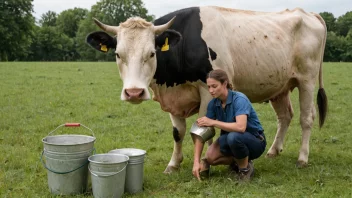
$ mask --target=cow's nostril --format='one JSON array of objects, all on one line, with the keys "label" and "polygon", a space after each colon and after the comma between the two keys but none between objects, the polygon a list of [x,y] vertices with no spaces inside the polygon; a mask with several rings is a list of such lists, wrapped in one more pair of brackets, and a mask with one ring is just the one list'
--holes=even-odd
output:
[{"label": "cow's nostril", "polygon": [[142,97],[144,95],[144,91],[143,89],[139,95],[139,97]]},{"label": "cow's nostril", "polygon": [[124,90],[126,91],[124,91],[126,96],[129,97],[130,97],[130,96],[127,91],[127,89]]}]

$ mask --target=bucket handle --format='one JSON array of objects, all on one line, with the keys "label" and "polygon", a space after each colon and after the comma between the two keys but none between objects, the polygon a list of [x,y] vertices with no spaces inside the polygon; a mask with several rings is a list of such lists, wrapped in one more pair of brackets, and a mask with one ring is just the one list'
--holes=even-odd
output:
[{"label": "bucket handle", "polygon": [[[88,159],[84,164],[83,164],[77,168],[74,169],[70,171],[63,172],[59,172],[51,169],[47,167],[43,160],[44,151],[43,149],[41,156],[41,158],[40,159],[44,167],[51,172],[58,174],[67,174],[75,171],[83,167],[89,163]],[[95,150],[96,151],[94,147],[93,149],[93,154],[95,154]]]},{"label": "bucket handle", "polygon": [[82,126],[90,131],[91,131],[91,132],[95,138],[95,135],[93,131],[91,129],[84,125],[80,123],[64,123],[66,124],[62,124],[52,131],[46,136],[48,136],[54,132],[61,127],[65,126],[66,127],[78,127]]},{"label": "bucket handle", "polygon": [[99,175],[94,173],[89,167],[88,165],[88,168],[89,170],[92,175],[98,177],[110,177],[115,175],[121,172],[127,167],[128,163],[129,162],[127,162],[124,168],[119,171],[118,172],[107,175]]}]

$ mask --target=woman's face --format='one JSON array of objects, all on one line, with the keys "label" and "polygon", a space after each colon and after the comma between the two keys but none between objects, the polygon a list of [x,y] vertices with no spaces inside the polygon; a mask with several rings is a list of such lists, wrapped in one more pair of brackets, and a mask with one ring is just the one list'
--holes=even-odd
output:
[{"label": "woman's face", "polygon": [[221,82],[216,80],[212,78],[208,78],[207,81],[207,83],[208,89],[213,98],[217,98],[222,95],[226,93],[227,87],[226,89],[227,84],[225,81],[222,85]]}]

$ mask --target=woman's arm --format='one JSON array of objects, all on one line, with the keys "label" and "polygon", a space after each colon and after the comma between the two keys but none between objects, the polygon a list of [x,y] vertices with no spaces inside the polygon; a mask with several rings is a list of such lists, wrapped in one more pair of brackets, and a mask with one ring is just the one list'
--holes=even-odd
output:
[{"label": "woman's arm", "polygon": [[243,114],[245,115],[240,115],[236,116],[236,122],[233,122],[229,123],[211,119],[205,116],[198,119],[197,118],[197,122],[198,126],[210,126],[215,127],[221,129],[225,131],[232,132],[234,131],[239,132],[245,132],[247,124],[247,115]]},{"label": "woman's arm", "polygon": [[202,153],[204,145],[201,138],[196,136],[197,135],[192,135],[192,137],[194,144],[194,157],[193,168],[192,172],[195,177],[199,180],[200,180],[200,174],[199,174],[201,170],[200,160]]}]

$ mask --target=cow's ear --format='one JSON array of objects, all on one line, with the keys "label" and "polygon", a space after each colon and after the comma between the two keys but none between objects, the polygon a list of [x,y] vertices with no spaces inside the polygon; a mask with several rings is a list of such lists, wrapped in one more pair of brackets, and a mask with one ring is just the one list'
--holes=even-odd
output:
[{"label": "cow's ear", "polygon": [[166,30],[160,35],[156,36],[155,41],[156,48],[161,50],[162,51],[167,51],[171,48],[175,46],[179,43],[182,38],[181,34],[178,32],[174,30]]},{"label": "cow's ear", "polygon": [[95,49],[102,52],[108,52],[109,49],[115,49],[116,47],[117,42],[116,37],[113,37],[106,33],[107,32],[100,31],[96,31],[98,32],[93,32],[88,35],[86,39],[86,42]]}]

